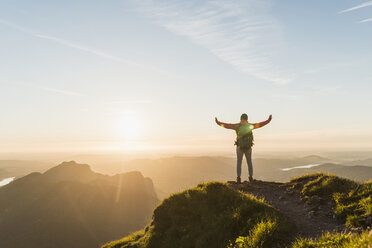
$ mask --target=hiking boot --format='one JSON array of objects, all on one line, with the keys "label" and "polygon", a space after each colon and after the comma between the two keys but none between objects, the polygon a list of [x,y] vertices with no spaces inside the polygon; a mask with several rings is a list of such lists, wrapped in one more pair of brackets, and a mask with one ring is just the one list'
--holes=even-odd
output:
[{"label": "hiking boot", "polygon": [[237,183],[240,184],[241,182],[241,178],[239,177],[237,177]]},{"label": "hiking boot", "polygon": [[253,182],[254,181],[253,177],[250,176],[249,178],[249,182]]}]

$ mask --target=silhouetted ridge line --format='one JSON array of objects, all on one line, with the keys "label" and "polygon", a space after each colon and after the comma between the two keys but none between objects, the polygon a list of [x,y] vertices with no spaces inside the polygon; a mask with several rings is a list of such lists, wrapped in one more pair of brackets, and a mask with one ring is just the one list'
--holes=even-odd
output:
[{"label": "silhouetted ridge line", "polygon": [[143,228],[150,219],[154,208],[159,201],[155,193],[151,179],[145,177],[139,172],[132,172],[109,176],[93,172],[88,164],[79,164],[73,161],[62,163],[44,173],[32,173],[24,177],[17,179],[4,187],[0,188],[0,228],[0,247],[14,248],[19,247],[33,247],[48,248],[52,243],[54,247],[70,247],[83,248],[97,247],[103,243],[138,229]]}]

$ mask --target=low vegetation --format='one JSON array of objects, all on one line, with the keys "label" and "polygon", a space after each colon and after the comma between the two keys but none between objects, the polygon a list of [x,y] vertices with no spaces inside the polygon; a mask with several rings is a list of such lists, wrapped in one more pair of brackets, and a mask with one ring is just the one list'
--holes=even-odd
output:
[{"label": "low vegetation", "polygon": [[336,233],[334,234],[328,233],[324,235],[320,238],[316,240],[308,239],[300,239],[302,238],[297,239],[293,245],[293,248],[351,248],[353,247],[358,248],[370,248],[372,243],[372,236],[366,230],[360,234],[354,234]]},{"label": "low vegetation", "polygon": [[276,237],[278,229],[278,223],[275,221],[268,220],[270,221],[262,221],[255,226],[254,227],[248,236],[243,237],[243,236],[237,238],[235,242],[236,243],[230,244],[229,248],[246,248],[267,247],[273,247],[271,246],[275,243],[271,240],[276,240],[280,237]]},{"label": "low vegetation", "polygon": [[345,193],[349,192],[354,189],[357,188],[358,184],[351,180],[343,178],[333,175],[328,175],[321,173],[312,174],[306,175],[292,179],[291,183],[302,183],[302,189],[301,194],[306,198],[308,198],[316,195],[316,196],[320,197],[323,201],[327,201],[331,199],[335,193]]},{"label": "low vegetation", "polygon": [[338,193],[334,195],[334,199],[336,203],[335,214],[340,218],[345,221],[347,226],[352,227],[352,226],[356,227],[360,226],[366,228],[371,225],[372,211],[372,181],[360,185],[355,189],[349,192],[345,193]]},{"label": "low vegetation", "polygon": [[341,178],[333,175],[326,175],[322,173],[312,174],[306,175],[292,179],[291,183],[299,184],[302,188],[301,193],[307,200],[313,196],[320,197],[320,201],[323,202],[331,201],[335,204],[334,211],[335,215],[340,219],[345,222],[348,227],[361,227],[366,228],[371,226],[372,210],[372,181],[360,184],[357,183],[348,179]]},{"label": "low vegetation", "polygon": [[196,187],[174,195],[166,199],[155,209],[152,223],[147,226],[145,230],[135,233],[123,239],[109,243],[103,246],[105,248],[122,248],[126,247],[147,248],[172,248],[176,247],[180,248],[231,247],[243,247],[240,245],[246,245],[246,247],[272,247],[277,244],[283,243],[291,229],[290,225],[286,221],[275,209],[255,197],[241,193],[232,189],[226,184],[215,182],[205,184],[201,184]]}]

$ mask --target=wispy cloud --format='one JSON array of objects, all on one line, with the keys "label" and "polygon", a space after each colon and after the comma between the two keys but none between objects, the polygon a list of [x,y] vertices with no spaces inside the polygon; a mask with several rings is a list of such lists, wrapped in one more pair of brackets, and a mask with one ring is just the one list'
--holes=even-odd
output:
[{"label": "wispy cloud", "polygon": [[0,20],[0,24],[3,24],[4,25],[12,28],[22,32],[25,33],[29,34],[34,35],[34,32],[29,29],[26,28],[4,20]]},{"label": "wispy cloud", "polygon": [[367,18],[369,19],[365,19],[359,22],[360,23],[372,22],[372,18]]},{"label": "wispy cloud", "polygon": [[4,20],[0,20],[0,24],[2,24],[17,30],[24,33],[31,35],[38,38],[48,40],[59,44],[63,46],[68,47],[98,56],[99,57],[113,61],[125,64],[132,66],[139,67],[161,73],[165,73],[164,72],[153,67],[143,65],[134,61],[130,60],[114,55],[83,45],[70,41],[52,36],[45,34],[41,34],[36,32],[32,30],[18,25]]},{"label": "wispy cloud", "polygon": [[240,71],[247,73],[257,78],[281,84],[285,84],[291,81],[292,76],[286,71],[282,69],[280,65],[275,63],[275,52],[280,50],[280,24],[268,13],[270,5],[268,0],[234,0],[226,1],[222,0],[212,1],[187,1],[177,0],[166,2],[158,0],[152,1],[144,1],[136,2],[138,10],[146,14],[157,23],[170,31],[182,36],[186,37],[194,43],[206,48],[211,52],[224,61],[232,65]]},{"label": "wispy cloud", "polygon": [[372,1],[368,1],[370,2],[366,2],[351,8],[347,9],[344,10],[339,12],[340,14],[349,12],[357,10],[363,8],[370,6],[372,6]]},{"label": "wispy cloud", "polygon": [[0,82],[1,83],[5,83],[9,85],[15,85],[20,88],[32,89],[36,89],[45,91],[52,92],[65,95],[78,97],[85,96],[84,94],[74,91],[69,90],[61,89],[50,87],[41,86],[41,84],[30,81],[7,81],[3,82]]},{"label": "wispy cloud", "polygon": [[47,91],[61,94],[66,95],[78,97],[83,96],[83,94],[71,91],[60,89],[44,87],[40,87],[40,89]]},{"label": "wispy cloud", "polygon": [[135,62],[113,55],[97,50],[90,48],[86,46],[80,45],[76,43],[62,39],[47,35],[39,34],[35,34],[35,36],[44,39],[48,40],[53,41],[62,45],[79,50],[93,54],[98,56],[104,58],[118,62],[123,63],[134,66],[141,66],[141,65]]}]

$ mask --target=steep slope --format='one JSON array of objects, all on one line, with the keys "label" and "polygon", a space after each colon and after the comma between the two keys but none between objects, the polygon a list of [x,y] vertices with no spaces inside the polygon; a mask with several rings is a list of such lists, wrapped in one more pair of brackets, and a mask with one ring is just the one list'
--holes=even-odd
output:
[{"label": "steep slope", "polygon": [[72,161],[60,165],[49,170],[43,174],[39,173],[32,173],[9,184],[0,189],[0,247],[52,247],[76,247],[99,247],[102,243],[119,237],[141,228],[150,220],[152,212],[158,201],[151,180],[142,176],[139,172],[131,172],[113,176],[107,176],[92,172],[88,165],[78,164]]}]

